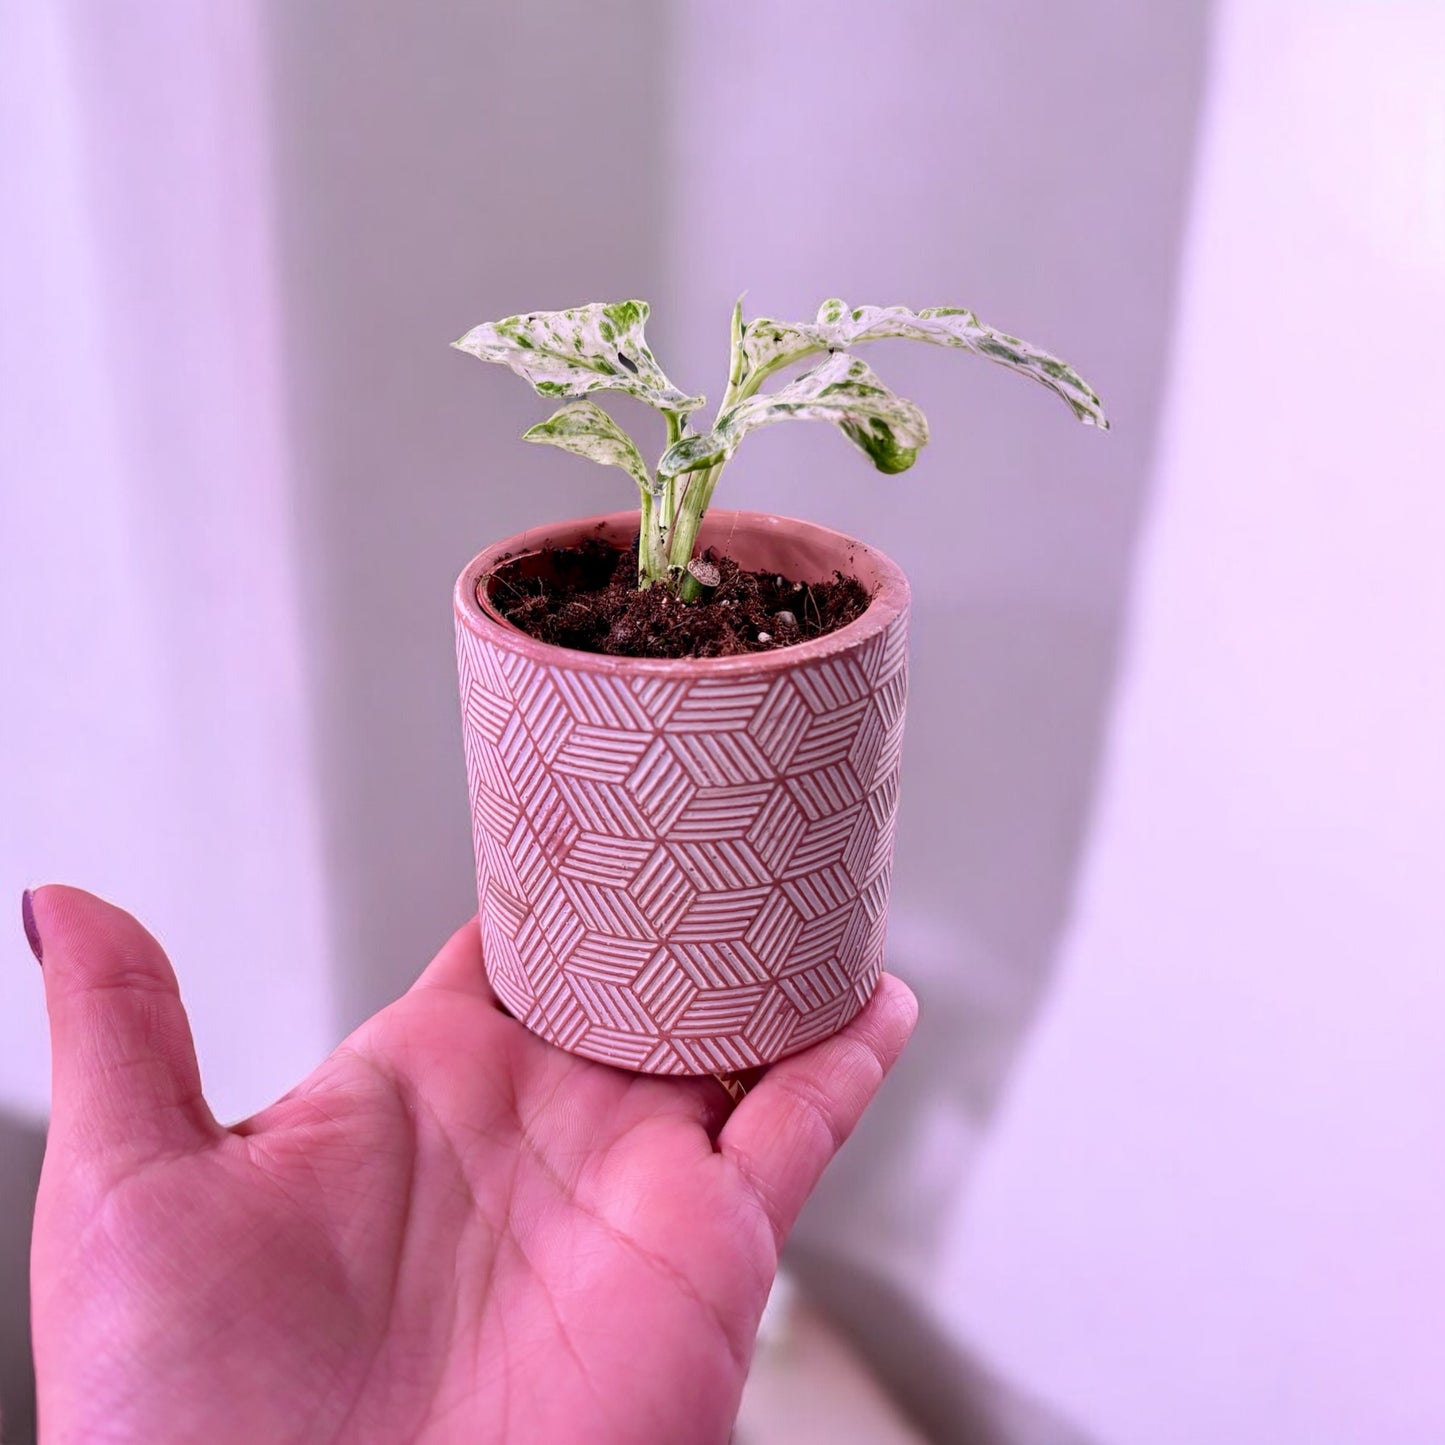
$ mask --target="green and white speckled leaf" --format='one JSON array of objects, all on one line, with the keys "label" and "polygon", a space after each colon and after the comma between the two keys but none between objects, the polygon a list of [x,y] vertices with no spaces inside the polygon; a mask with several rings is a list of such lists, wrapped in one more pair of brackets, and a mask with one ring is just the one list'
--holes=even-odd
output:
[{"label": "green and white speckled leaf", "polygon": [[890,338],[918,340],[972,351],[1038,381],[1063,399],[1082,423],[1109,428],[1097,395],[1068,364],[1022,341],[986,326],[970,310],[950,307],[929,308],[915,313],[904,307],[865,307],[849,309],[844,302],[835,298],[824,302],[818,311],[817,326],[830,348],[842,348],[867,341]]},{"label": "green and white speckled leaf", "polygon": [[644,492],[651,492],[653,484],[647,468],[634,442],[612,417],[590,400],[576,400],[564,405],[545,421],[530,428],[522,437],[526,441],[549,444],[604,465],[620,467],[631,475]]},{"label": "green and white speckled leaf", "polygon": [[539,394],[551,397],[578,397],[607,388],[629,394],[659,409],[687,413],[703,405],[703,397],[687,395],[674,386],[659,367],[646,342],[643,329],[650,310],[647,303],[635,300],[609,304],[597,303],[561,311],[530,313],[476,326],[452,345],[483,360],[501,363],[532,384]]},{"label": "green and white speckled leaf", "polygon": [[747,323],[743,334],[744,380],[756,385],[759,378],[818,351],[841,351],[865,342],[893,338],[917,340],[971,351],[1038,381],[1065,401],[1080,421],[1106,429],[1109,425],[1096,394],[1070,366],[1051,355],[981,323],[974,313],[963,308],[939,307],[915,312],[903,307],[850,307],[835,297],[822,303],[814,323],[784,323],[763,317]]},{"label": "green and white speckled leaf", "polygon": [[664,454],[658,469],[661,476],[672,476],[716,466],[730,458],[745,435],[759,427],[789,419],[831,421],[883,471],[893,473],[907,470],[928,438],[927,422],[916,405],[890,391],[861,359],[840,353],[773,393],[752,396],[726,411],[711,432],[683,438]]},{"label": "green and white speckled leaf", "polygon": [[796,324],[781,322],[768,318],[756,318],[744,323],[741,344],[743,363],[740,380],[754,390],[768,374],[817,352],[829,349],[818,326],[806,323]]}]

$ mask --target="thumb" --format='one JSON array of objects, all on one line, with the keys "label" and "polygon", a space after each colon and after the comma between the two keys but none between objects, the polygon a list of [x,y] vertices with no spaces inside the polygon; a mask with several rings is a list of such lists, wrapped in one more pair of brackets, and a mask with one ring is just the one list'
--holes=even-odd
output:
[{"label": "thumb", "polygon": [[43,969],[52,1051],[52,1137],[83,1156],[117,1158],[133,1163],[161,1153],[194,1149],[216,1138],[221,1131],[204,1100],[191,1032],[173,971],[160,945],[131,915],[81,890],[52,885],[26,893],[23,903],[25,929]]},{"label": "thumb", "polygon": [[904,982],[885,972],[868,1004],[841,1032],[768,1068],[732,1114],[718,1137],[718,1151],[740,1171],[762,1203],[780,1247],[824,1171],[853,1130],[912,1034],[918,1015],[917,1001]]}]

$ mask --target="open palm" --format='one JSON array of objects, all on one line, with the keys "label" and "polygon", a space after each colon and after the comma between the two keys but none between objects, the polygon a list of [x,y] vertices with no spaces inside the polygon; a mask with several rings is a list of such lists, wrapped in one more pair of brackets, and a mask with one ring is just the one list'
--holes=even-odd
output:
[{"label": "open palm", "polygon": [[306,1442],[713,1442],[727,1439],[780,1247],[802,1204],[906,1042],[917,1010],[905,986],[887,976],[867,1008],[841,1035],[773,1067],[735,1110],[718,1082],[635,1076],[559,1053],[501,1012],[484,979],[475,922],[457,933],[406,995],[363,1025],[304,1083],[255,1117],[227,1130],[208,1111],[175,978],[160,947],[132,917],[79,891],[51,886],[32,895],[52,1032],[54,1100],[32,1255],[33,1326],[43,1441]]}]

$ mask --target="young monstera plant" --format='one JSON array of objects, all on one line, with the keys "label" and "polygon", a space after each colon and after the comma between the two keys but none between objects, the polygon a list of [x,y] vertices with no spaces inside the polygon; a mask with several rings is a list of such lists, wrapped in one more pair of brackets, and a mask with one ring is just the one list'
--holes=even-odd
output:
[{"label": "young monstera plant", "polygon": [[[964,308],[849,307],[838,298],[824,301],[812,323],[743,318],[741,298],[733,310],[729,379],[715,418],[705,430],[694,430],[690,421],[706,398],[681,392],[661,370],[644,337],[650,306],[638,300],[519,315],[474,327],[452,345],[481,359],[505,364],[543,396],[570,398],[553,415],[524,433],[524,440],[546,443],[628,472],[640,489],[639,586],[684,586],[703,519],[723,470],[746,434],[785,418],[830,421],[885,474],[910,468],[928,437],[927,421],[915,404],[893,393],[851,348],[891,337],[968,350],[1029,377],[1056,393],[1084,424],[1109,427],[1096,394],[1068,364],[1011,336],[993,330]],[[667,421],[667,447],[651,469],[631,436],[588,395],[601,390],[621,391],[659,410]],[[771,393],[760,390],[767,380],[791,365],[820,356],[825,358]]]}]

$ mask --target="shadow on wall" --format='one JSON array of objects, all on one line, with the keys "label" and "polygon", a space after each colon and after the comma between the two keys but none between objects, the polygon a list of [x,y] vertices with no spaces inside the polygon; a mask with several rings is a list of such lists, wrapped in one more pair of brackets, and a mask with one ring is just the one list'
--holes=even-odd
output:
[{"label": "shadow on wall", "polygon": [[1027,1397],[950,1339],[947,1331],[921,1311],[906,1290],[845,1260],[812,1254],[804,1245],[792,1248],[788,1260],[796,1276],[809,1280],[809,1298],[834,1318],[845,1319],[865,1310],[870,1323],[867,1360],[917,1429],[937,1445],[1092,1445],[1079,1428],[1040,1402]]},{"label": "shadow on wall", "polygon": [[[476,910],[451,629],[451,581],[481,546],[532,524],[609,509],[618,492],[516,440],[542,414],[528,389],[448,349],[471,324],[536,306],[648,293],[660,265],[661,86],[617,86],[619,74],[662,75],[668,50],[668,8],[655,3],[397,7],[384,0],[321,0],[269,9],[293,449],[300,478],[300,522],[319,765],[326,822],[340,1027],[348,1028],[406,987],[449,930]],[[578,166],[579,147],[602,126],[604,163]]]},{"label": "shadow on wall", "polygon": [[[1098,7],[919,5],[897,15],[899,55],[879,54],[876,17],[837,29],[812,58],[840,94],[912,56],[924,99],[901,95],[891,113],[866,110],[849,130],[854,174],[884,174],[900,156],[888,225],[858,218],[839,245],[823,231],[794,240],[797,271],[778,284],[801,300],[824,265],[837,264],[824,283],[854,301],[959,302],[1074,361],[1102,393],[1116,427],[1106,438],[1071,428],[1031,386],[928,348],[874,347],[868,358],[897,389],[919,400],[935,428],[915,486],[838,470],[813,480],[827,438],[779,427],[753,453],[762,471],[753,497],[731,493],[728,504],[787,506],[875,541],[902,563],[915,582],[912,678],[890,941],[893,968],[914,982],[923,1004],[917,1040],[804,1216],[790,1261],[801,1285],[842,1323],[935,1440],[1037,1445],[1079,1439],[1070,1427],[1016,1401],[962,1350],[966,1303],[940,1297],[939,1275],[964,1220],[967,1179],[1032,1024],[1045,1002],[1083,854],[1124,638],[1129,583],[1148,498],[1208,50],[1210,0],[1112,0]],[[803,227],[841,177],[823,176],[817,197],[739,196],[743,210],[767,203],[780,233]],[[927,87],[928,54],[971,57],[967,85]],[[749,185],[744,146],[737,175],[717,177],[724,186]],[[945,135],[916,165],[905,157]],[[770,127],[799,134],[783,114]]]},{"label": "shadow on wall", "polygon": [[35,1440],[35,1402],[29,1326],[29,1255],[34,1203],[44,1149],[44,1135],[40,1128],[0,1114],[0,1439],[7,1445],[28,1445]]}]

